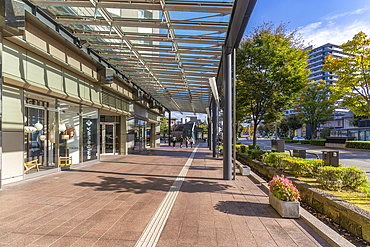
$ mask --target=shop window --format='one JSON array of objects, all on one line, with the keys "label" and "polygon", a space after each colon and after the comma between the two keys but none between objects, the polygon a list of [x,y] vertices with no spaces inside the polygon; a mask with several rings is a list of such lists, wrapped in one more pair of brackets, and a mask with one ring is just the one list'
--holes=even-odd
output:
[{"label": "shop window", "polygon": [[59,157],[67,157],[72,158],[72,164],[76,164],[80,163],[79,156],[79,147],[80,129],[79,131],[80,123],[80,107],[79,105],[61,101],[60,106],[60,110],[59,133]]},{"label": "shop window", "polygon": [[[24,120],[24,160],[25,174],[29,174],[35,172],[44,170],[56,167],[55,154],[55,140],[53,132],[53,125],[55,121],[55,110],[51,107],[55,107],[53,99],[47,99],[32,95],[26,92]],[[32,164],[37,164],[37,166],[33,166]]]}]

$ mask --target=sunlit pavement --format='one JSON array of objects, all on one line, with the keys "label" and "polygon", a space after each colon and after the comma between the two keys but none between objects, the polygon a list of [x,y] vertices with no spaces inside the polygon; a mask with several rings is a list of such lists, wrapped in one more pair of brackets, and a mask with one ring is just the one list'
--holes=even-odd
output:
[{"label": "sunlit pavement", "polygon": [[[104,156],[98,163],[4,186],[0,194],[0,246],[134,246],[147,229],[149,223],[189,158],[194,149],[173,148],[163,144],[161,148],[149,150],[141,154],[125,156]],[[212,158],[206,144],[200,144],[189,169],[175,200],[170,204],[166,204],[170,211],[168,217],[157,221],[165,223],[163,230],[159,231],[157,246],[327,246],[326,242],[300,220],[281,218],[268,203],[268,195],[248,177],[237,176],[237,181],[222,181],[222,160]]]}]

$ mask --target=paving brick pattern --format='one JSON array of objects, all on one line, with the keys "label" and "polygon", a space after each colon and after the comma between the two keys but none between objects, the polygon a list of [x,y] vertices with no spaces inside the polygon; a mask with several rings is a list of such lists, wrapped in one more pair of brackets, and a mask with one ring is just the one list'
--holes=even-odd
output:
[{"label": "paving brick pattern", "polygon": [[[0,194],[0,246],[134,246],[148,223],[191,154],[192,149],[169,148],[166,144],[160,148],[149,150],[142,154],[125,156],[106,156],[101,158],[101,162],[4,186]],[[269,206],[267,194],[249,178],[238,176],[236,181],[222,181],[222,160],[213,159],[205,145],[202,143],[196,154],[159,240],[157,246],[328,246],[325,241],[318,236],[300,220],[283,219]]]}]

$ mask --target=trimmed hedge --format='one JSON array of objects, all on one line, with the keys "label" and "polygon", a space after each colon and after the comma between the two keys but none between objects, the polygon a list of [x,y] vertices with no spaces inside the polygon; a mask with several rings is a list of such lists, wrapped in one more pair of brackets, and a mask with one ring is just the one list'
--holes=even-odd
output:
[{"label": "trimmed hedge", "polygon": [[245,153],[247,153],[248,149],[248,146],[241,144],[237,144],[236,147],[236,152]]},{"label": "trimmed hedge", "polygon": [[295,140],[287,139],[289,140],[285,140],[285,143],[299,143],[299,140]]},{"label": "trimmed hedge", "polygon": [[301,142],[300,140],[301,144],[310,144],[310,140],[301,140]]},{"label": "trimmed hedge", "polygon": [[367,182],[367,177],[365,171],[354,167],[336,167],[327,166],[320,168],[320,172],[317,177],[317,180],[326,188],[333,190],[341,189],[343,187],[349,187],[355,189],[365,185],[368,181]]},{"label": "trimmed hedge", "polygon": [[252,149],[248,150],[248,156],[253,159],[257,160],[262,161],[263,155],[271,152],[269,151],[265,151],[257,149]]},{"label": "trimmed hedge", "polygon": [[[316,178],[323,188],[334,190],[340,189],[343,187],[347,187],[355,189],[362,187],[368,184],[367,176],[364,170],[353,167],[339,167],[323,166],[323,161],[319,159],[303,159],[294,157],[290,157],[288,153],[280,153],[270,152],[263,155],[262,161],[268,165],[283,171],[287,171],[295,176],[303,176]],[[253,156],[257,156],[255,152]]]},{"label": "trimmed hedge", "polygon": [[325,146],[326,140],[327,139],[311,139],[310,141],[310,145],[321,146]]},{"label": "trimmed hedge", "polygon": [[345,146],[347,148],[366,149],[370,149],[370,141],[346,141]]},{"label": "trimmed hedge", "polygon": [[291,156],[287,153],[285,153],[279,152],[281,153],[275,152],[270,152],[272,153],[267,153],[263,155],[262,160],[265,163],[269,165],[278,169],[283,169],[280,167],[281,161],[281,159],[286,158]]}]

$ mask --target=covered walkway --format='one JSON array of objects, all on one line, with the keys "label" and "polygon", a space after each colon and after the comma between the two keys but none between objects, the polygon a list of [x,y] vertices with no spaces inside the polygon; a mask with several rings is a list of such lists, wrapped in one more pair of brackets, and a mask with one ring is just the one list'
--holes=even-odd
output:
[{"label": "covered walkway", "polygon": [[138,155],[120,156],[102,156],[100,162],[49,175],[4,186],[0,194],[0,246],[156,246],[189,246],[327,246],[326,242],[317,235],[300,220],[282,219],[268,204],[268,197],[263,190],[247,177],[238,176],[236,181],[222,180],[222,160],[214,159],[205,144],[200,144],[197,150],[173,148],[166,145],[158,149],[152,149]]}]

